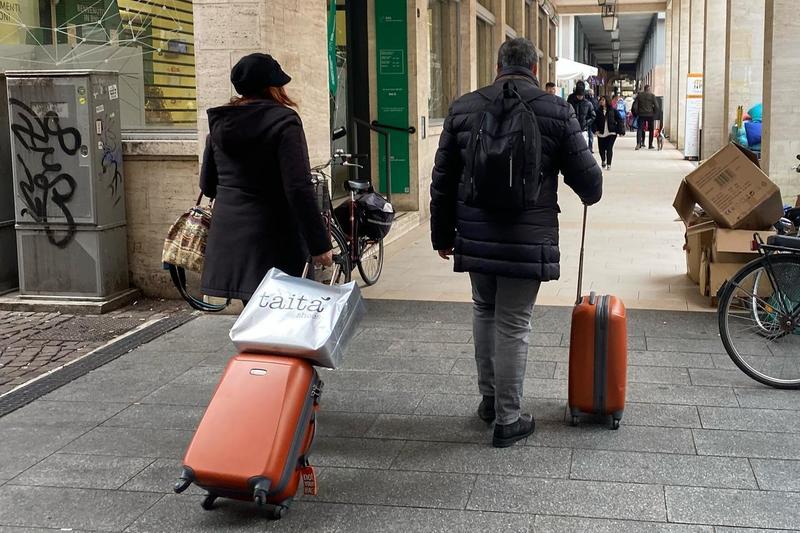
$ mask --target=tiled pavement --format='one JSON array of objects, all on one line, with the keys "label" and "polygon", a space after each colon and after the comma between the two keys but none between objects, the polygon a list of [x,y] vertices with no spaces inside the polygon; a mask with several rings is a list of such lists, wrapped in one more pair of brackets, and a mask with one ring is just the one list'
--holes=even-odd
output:
[{"label": "tiled pavement", "polygon": [[18,386],[81,357],[118,336],[141,325],[149,320],[179,313],[186,313],[186,307],[180,303],[150,300],[142,300],[106,315],[88,315],[80,316],[58,313],[0,311],[0,394],[6,393]]},{"label": "tiled pavement", "polygon": [[209,531],[482,531],[716,533],[800,530],[800,393],[767,389],[737,373],[717,339],[713,314],[630,311],[630,378],[627,409],[619,432],[589,422],[576,429],[564,424],[569,308],[537,308],[527,377],[525,406],[537,416],[537,432],[524,443],[502,451],[489,447],[491,431],[472,414],[478,403],[471,352],[470,310],[466,304],[392,301],[368,301],[369,316],[350,348],[345,369],[326,372],[319,434],[312,460],[318,467],[320,495],[296,502],[288,516],[278,523],[265,520],[253,505],[221,500],[211,513],[200,509],[200,492],[194,488],[179,496],[170,492],[182,455],[232,349],[226,338],[232,317],[203,316],[11,414],[0,419],[0,533],[59,530],[152,532]]}]

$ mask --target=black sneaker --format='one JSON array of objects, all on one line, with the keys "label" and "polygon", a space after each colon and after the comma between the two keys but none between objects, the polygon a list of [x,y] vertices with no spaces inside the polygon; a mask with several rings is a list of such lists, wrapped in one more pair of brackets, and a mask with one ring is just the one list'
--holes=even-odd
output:
[{"label": "black sneaker", "polygon": [[655,147],[651,145],[647,148],[650,150],[654,150],[655,148]]},{"label": "black sneaker", "polygon": [[495,398],[492,396],[484,396],[478,408],[478,415],[481,420],[490,424],[494,421],[496,416],[495,407]]},{"label": "black sneaker", "polygon": [[493,446],[499,448],[503,448],[511,446],[518,441],[525,439],[534,432],[535,422],[531,414],[523,414],[517,421],[512,424],[506,425],[495,425],[493,437]]}]

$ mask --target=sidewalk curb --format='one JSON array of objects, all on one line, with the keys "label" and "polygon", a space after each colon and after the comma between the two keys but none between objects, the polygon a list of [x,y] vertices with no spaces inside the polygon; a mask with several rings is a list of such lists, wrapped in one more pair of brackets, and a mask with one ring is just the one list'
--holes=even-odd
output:
[{"label": "sidewalk curb", "polygon": [[1,395],[0,396],[0,417],[4,416],[102,366],[142,345],[152,341],[168,332],[181,326],[196,318],[200,314],[192,313],[152,320],[114,339],[79,358],[32,379]]}]

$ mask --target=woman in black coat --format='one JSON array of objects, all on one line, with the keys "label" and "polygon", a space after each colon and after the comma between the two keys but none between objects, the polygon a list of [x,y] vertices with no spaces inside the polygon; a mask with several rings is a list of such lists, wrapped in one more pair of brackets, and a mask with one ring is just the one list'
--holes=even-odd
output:
[{"label": "woman in black coat", "polygon": [[601,167],[607,170],[610,170],[613,157],[613,148],[617,135],[619,126],[619,122],[616,110],[609,107],[608,102],[605,96],[601,96],[599,100],[599,107],[594,122],[593,129],[598,139],[599,150],[601,159]]},{"label": "woman in black coat", "polygon": [[291,275],[300,276],[310,254],[316,263],[330,266],[332,262],[331,243],[315,199],[311,177],[307,146],[301,121],[283,87],[291,80],[270,55],[252,54],[240,60],[231,72],[231,81],[242,98],[235,98],[230,104],[208,110],[210,133],[207,138],[199,186],[207,197],[215,199],[213,219],[208,238],[202,281],[203,294],[248,301],[269,269],[276,267]]}]

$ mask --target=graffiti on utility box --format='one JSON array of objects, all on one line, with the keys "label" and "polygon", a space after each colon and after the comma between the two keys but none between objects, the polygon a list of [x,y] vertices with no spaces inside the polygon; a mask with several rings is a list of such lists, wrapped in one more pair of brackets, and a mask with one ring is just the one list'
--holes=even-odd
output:
[{"label": "graffiti on utility box", "polygon": [[[24,205],[20,213],[31,217],[35,222],[44,226],[49,240],[53,245],[63,248],[67,246],[76,233],[76,223],[68,205],[77,188],[77,183],[74,177],[63,170],[63,166],[59,161],[63,156],[72,157],[76,155],[82,146],[80,132],[75,127],[62,127],[58,105],[40,109],[38,114],[32,107],[17,99],[10,97],[9,102],[12,111],[11,130],[17,142],[15,155],[25,175],[19,177],[19,191]],[[65,221],[65,229],[58,232],[51,229],[48,219],[53,216],[63,217]],[[27,151],[27,156],[34,155],[38,157],[36,166],[32,168],[27,164],[21,150]],[[56,209],[60,212],[54,215],[52,209]]]}]

